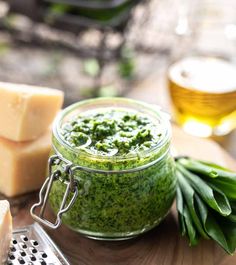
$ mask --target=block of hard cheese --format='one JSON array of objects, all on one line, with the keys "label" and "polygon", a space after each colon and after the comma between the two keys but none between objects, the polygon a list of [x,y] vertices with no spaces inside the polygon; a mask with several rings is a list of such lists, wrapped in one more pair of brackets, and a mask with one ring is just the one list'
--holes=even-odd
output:
[{"label": "block of hard cheese", "polygon": [[47,161],[49,156],[51,145],[51,133],[49,129],[47,132],[37,139],[32,141],[26,142],[16,142],[8,140],[4,138],[0,138],[0,192],[9,197],[11,197],[22,194],[39,189],[43,183],[45,179],[47,165]]},{"label": "block of hard cheese", "polygon": [[12,217],[10,211],[10,206],[8,201],[4,200],[3,200],[1,201],[0,202],[0,264],[6,264],[7,259],[10,246],[10,244],[12,237]]},{"label": "block of hard cheese", "polygon": [[45,132],[53,120],[56,114],[62,106],[63,100],[63,92],[59,90],[55,89],[46,88],[26,85],[7,83],[0,82],[0,136],[7,138],[14,141],[26,141],[35,139]]}]

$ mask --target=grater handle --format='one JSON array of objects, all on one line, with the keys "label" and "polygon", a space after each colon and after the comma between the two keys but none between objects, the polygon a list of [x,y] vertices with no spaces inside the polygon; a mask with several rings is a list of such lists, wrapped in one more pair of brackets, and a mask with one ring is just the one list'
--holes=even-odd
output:
[{"label": "grater handle", "polygon": [[[62,182],[62,185],[66,185],[66,189],[62,201],[59,211],[58,211],[55,223],[48,221],[44,216],[44,214],[47,203],[52,186],[54,181],[58,180],[61,173],[59,170],[53,171],[52,166],[61,162],[66,162],[59,157],[59,156],[55,155],[49,158],[49,177],[45,181],[39,193],[39,202],[32,206],[30,212],[33,219],[45,226],[46,226],[52,229],[57,229],[61,225],[62,219],[62,215],[66,212],[72,207],[75,202],[78,195],[78,190],[77,181],[74,180],[73,175],[73,171],[71,170],[72,164],[66,164],[65,172],[70,176],[70,182]],[[66,205],[67,200],[71,192],[73,195],[69,203]],[[36,210],[37,208],[41,209],[39,215],[36,214]]]}]

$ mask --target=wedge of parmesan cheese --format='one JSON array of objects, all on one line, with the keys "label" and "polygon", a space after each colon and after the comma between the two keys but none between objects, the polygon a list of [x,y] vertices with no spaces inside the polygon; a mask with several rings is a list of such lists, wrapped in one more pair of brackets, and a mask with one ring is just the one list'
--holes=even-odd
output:
[{"label": "wedge of parmesan cheese", "polygon": [[10,206],[8,201],[4,200],[3,200],[1,201],[0,202],[0,263],[1,265],[6,263],[10,246],[11,241],[12,237],[12,217],[10,211]]},{"label": "wedge of parmesan cheese", "polygon": [[46,88],[26,85],[7,83],[0,82],[0,136],[15,141],[27,141],[35,139],[44,133],[51,124],[57,113],[61,108],[63,101],[63,92],[59,90],[55,89]]},{"label": "wedge of parmesan cheese", "polygon": [[45,179],[48,159],[51,147],[51,131],[50,129],[37,139],[32,141],[24,142],[15,142],[4,138],[0,138],[0,192],[9,197],[11,197],[34,191],[40,188],[43,183]]}]

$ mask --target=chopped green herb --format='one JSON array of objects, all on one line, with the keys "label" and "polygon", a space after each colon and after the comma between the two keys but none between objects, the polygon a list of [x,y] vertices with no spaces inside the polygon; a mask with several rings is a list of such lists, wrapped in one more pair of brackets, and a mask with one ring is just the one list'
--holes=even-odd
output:
[{"label": "chopped green herb", "polygon": [[[120,110],[109,109],[98,112],[89,112],[75,117],[64,124],[61,131],[64,138],[71,146],[81,148],[90,140],[90,144],[86,146],[86,150],[90,153],[93,151],[99,154],[104,155],[114,153],[117,155],[127,155],[131,153],[149,149],[157,145],[160,140],[161,134],[159,127],[159,124],[155,124],[151,119],[142,114],[138,114],[134,112],[129,112],[125,110]],[[114,152],[111,150],[117,150]]]}]

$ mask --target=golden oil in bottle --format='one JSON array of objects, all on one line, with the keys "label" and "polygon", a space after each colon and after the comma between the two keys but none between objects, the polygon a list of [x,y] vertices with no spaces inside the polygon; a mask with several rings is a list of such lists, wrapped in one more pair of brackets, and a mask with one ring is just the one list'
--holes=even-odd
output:
[{"label": "golden oil in bottle", "polygon": [[236,67],[228,61],[212,57],[205,57],[198,56],[194,57],[187,57],[171,65],[168,71],[168,83],[175,120],[184,128],[184,130],[194,135],[205,137],[223,135],[227,134],[235,128],[236,128]]}]

